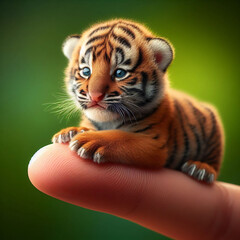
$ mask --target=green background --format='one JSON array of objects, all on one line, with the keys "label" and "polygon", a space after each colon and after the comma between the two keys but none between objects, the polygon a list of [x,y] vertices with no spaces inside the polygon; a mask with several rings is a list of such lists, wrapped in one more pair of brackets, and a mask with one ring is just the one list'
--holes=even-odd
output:
[{"label": "green background", "polygon": [[210,102],[217,107],[222,117],[226,134],[226,148],[224,162],[219,180],[240,185],[239,136],[240,131],[239,124],[239,89],[240,85],[239,80],[240,70],[239,63],[240,49],[239,45],[240,27],[239,4],[235,1],[134,1],[128,0],[116,1],[81,1],[73,0],[58,1],[49,0],[47,1],[1,1],[0,6],[1,15],[0,62],[1,92],[0,96],[1,110],[0,124],[1,128],[1,222],[0,226],[2,239],[132,239],[167,239],[158,234],[132,223],[113,216],[84,209],[57,200],[45,195],[34,188],[28,179],[27,172],[28,163],[32,155],[41,147],[50,143],[51,136],[60,129],[78,123],[78,117],[72,118],[68,121],[60,118],[46,109],[46,103],[55,102],[57,93],[61,92],[63,81],[63,71],[67,62],[61,51],[61,45],[66,36],[73,33],[79,33],[97,21],[118,17],[129,18],[145,23],[157,34],[169,38],[176,50],[176,57],[169,71],[171,85],[175,88],[183,90],[204,101]]}]

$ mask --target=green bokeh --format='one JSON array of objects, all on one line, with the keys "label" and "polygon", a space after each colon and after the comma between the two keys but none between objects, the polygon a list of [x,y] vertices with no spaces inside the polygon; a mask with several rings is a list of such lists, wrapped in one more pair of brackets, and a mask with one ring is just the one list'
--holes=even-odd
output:
[{"label": "green bokeh", "polygon": [[34,188],[29,181],[27,175],[27,166],[32,155],[41,147],[49,143],[52,135],[60,129],[78,123],[78,117],[62,121],[55,115],[46,110],[44,103],[56,101],[55,95],[62,90],[63,70],[68,62],[61,52],[61,44],[66,36],[73,33],[78,33],[97,21],[118,17],[129,18],[145,23],[157,34],[168,38],[176,48],[176,57],[169,71],[172,87],[186,91],[204,101],[210,102],[217,107],[221,115],[225,127],[226,143],[225,159],[219,180],[236,184],[240,184],[239,137],[239,102],[240,73],[239,60],[240,53],[239,40],[240,33],[239,22],[240,18],[238,1],[140,1],[125,0],[116,2],[104,0],[94,1],[79,1],[75,0],[55,1],[18,1],[1,1],[1,42],[0,46],[1,52],[0,61],[1,75],[1,116],[0,120],[1,134],[1,235],[4,239],[138,239],[167,239],[158,234],[132,223],[113,216],[84,209],[59,201],[43,194]]}]

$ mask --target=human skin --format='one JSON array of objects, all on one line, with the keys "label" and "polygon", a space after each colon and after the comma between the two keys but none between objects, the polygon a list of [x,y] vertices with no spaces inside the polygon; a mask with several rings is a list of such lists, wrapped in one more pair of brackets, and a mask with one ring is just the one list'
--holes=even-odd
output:
[{"label": "human skin", "polygon": [[235,185],[219,182],[209,185],[198,182],[180,172],[168,169],[152,169],[138,168],[130,166],[110,163],[100,164],[93,163],[91,160],[82,159],[75,153],[70,150],[67,144],[51,144],[38,151],[32,159],[29,165],[28,172],[30,180],[35,187],[41,191],[51,196],[69,203],[86,208],[111,214],[132,221],[152,230],[175,239],[232,239],[240,239],[240,187]]}]

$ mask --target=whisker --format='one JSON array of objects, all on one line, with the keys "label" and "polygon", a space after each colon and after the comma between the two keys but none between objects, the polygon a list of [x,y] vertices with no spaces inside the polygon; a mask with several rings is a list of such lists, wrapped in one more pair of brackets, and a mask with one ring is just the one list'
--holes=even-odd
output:
[{"label": "whisker", "polygon": [[120,105],[116,105],[117,109],[118,107],[119,113],[121,113],[122,118],[125,125],[125,117],[124,110],[123,112]]},{"label": "whisker", "polygon": [[122,99],[122,97],[118,97],[120,96],[116,97],[110,97],[105,99],[105,100],[118,99]]},{"label": "whisker", "polygon": [[123,105],[121,106],[124,111],[126,112],[131,123],[132,123],[132,119],[130,113],[130,112],[127,108],[127,107]]},{"label": "whisker", "polygon": [[104,102],[103,100],[103,103],[112,104],[110,103],[115,104],[120,104],[120,102],[112,101],[113,102],[108,101],[110,102]]},{"label": "whisker", "polygon": [[87,99],[89,98],[79,96],[77,96],[78,99],[82,99],[90,101]]},{"label": "whisker", "polygon": [[139,114],[140,112],[141,114],[141,108],[137,105],[132,102],[128,101],[125,101],[126,104],[123,105],[125,105],[129,104],[135,108],[139,110],[140,110]]},{"label": "whisker", "polygon": [[[133,117],[135,122],[137,123],[138,121],[135,115],[132,110],[128,108],[128,107],[124,105],[124,106],[127,112],[128,111]],[[130,118],[130,120],[131,120],[131,119]]]},{"label": "whisker", "polygon": [[52,103],[48,103],[42,104],[46,106],[45,109],[45,110],[58,115],[61,119],[59,120],[61,121],[65,118],[69,119],[69,118],[75,114],[80,114],[80,109],[74,104],[74,100],[70,98],[69,97],[67,94],[64,94],[60,93],[59,96],[55,96],[58,100]]},{"label": "whisker", "polygon": [[92,101],[89,101],[78,99],[79,103],[80,102],[88,103]]},{"label": "whisker", "polygon": [[102,102],[107,102],[112,101],[119,102],[119,99],[107,99]]},{"label": "whisker", "polygon": [[119,111],[119,109],[116,104],[112,104],[111,107],[113,107],[118,114],[119,114],[123,121],[123,123],[124,121],[125,123],[124,118],[121,111]]}]

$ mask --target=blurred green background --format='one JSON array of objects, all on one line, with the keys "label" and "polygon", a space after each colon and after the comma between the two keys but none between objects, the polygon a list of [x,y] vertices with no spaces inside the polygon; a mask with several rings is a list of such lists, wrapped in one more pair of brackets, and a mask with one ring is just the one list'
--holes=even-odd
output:
[{"label": "blurred green background", "polygon": [[226,137],[226,148],[224,162],[219,180],[240,185],[239,136],[240,131],[239,124],[239,102],[240,72],[239,61],[240,51],[239,42],[240,30],[239,25],[240,21],[239,6],[237,1],[139,1],[123,0],[114,2],[105,0],[93,1],[66,0],[62,1],[51,0],[45,1],[8,1],[4,0],[0,2],[1,12],[0,64],[1,88],[1,116],[0,120],[1,132],[1,239],[134,239],[168,239],[160,235],[135,224],[113,216],[84,209],[62,202],[45,195],[34,188],[28,179],[27,172],[28,163],[32,155],[41,147],[50,143],[51,136],[60,129],[78,123],[78,117],[61,121],[59,117],[46,110],[45,103],[57,101],[55,95],[61,91],[63,83],[63,71],[66,66],[67,62],[61,51],[61,45],[66,36],[73,33],[79,33],[97,21],[118,17],[130,18],[144,23],[157,34],[168,38],[176,48],[176,57],[169,71],[172,87],[186,91],[204,101],[209,101],[219,109],[225,127]]}]

